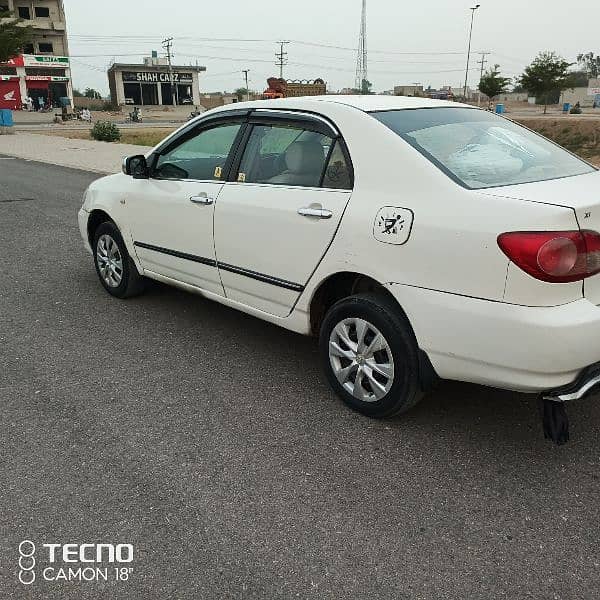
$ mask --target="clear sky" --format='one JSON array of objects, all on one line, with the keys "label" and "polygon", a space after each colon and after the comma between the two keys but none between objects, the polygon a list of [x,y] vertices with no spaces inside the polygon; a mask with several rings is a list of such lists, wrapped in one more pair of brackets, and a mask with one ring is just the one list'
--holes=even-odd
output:
[{"label": "clear sky", "polygon": [[[242,69],[250,69],[250,88],[260,90],[266,88],[266,78],[279,73],[275,64],[276,40],[288,40],[289,64],[283,73],[286,78],[324,78],[332,90],[354,85],[361,7],[361,0],[181,0],[177,1],[153,0],[130,1],[118,0],[64,0],[73,66],[74,85],[79,88],[94,87],[105,93],[109,90],[105,71],[111,62],[139,62],[154,49],[160,51],[162,38],[174,36],[175,64],[205,64],[208,72],[200,79],[203,92],[232,90],[243,85]],[[463,0],[367,0],[369,77],[376,92],[418,82],[435,87],[443,85],[460,86],[464,80],[471,3]],[[489,62],[500,64],[505,75],[516,76],[541,50],[554,50],[573,62],[579,52],[600,52],[597,24],[600,20],[600,2],[593,0],[570,2],[555,0],[480,0],[481,8],[476,12],[473,36],[473,52],[490,51]],[[470,80],[474,85],[479,80],[478,54],[473,54]]]}]

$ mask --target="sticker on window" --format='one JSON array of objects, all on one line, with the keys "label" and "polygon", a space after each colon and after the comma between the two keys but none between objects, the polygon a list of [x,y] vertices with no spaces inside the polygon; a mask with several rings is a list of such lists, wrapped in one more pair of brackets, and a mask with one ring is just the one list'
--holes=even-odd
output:
[{"label": "sticker on window", "polygon": [[220,179],[222,175],[222,167],[218,166],[215,169],[214,173],[214,177],[217,179]]},{"label": "sticker on window", "polygon": [[241,171],[238,175],[238,182],[245,182],[246,180],[246,174],[242,172]]},{"label": "sticker on window", "polygon": [[398,207],[382,207],[377,214],[374,225],[374,237],[380,242],[397,245],[401,245],[406,243],[410,236],[412,228],[414,216],[413,212],[409,209]]}]

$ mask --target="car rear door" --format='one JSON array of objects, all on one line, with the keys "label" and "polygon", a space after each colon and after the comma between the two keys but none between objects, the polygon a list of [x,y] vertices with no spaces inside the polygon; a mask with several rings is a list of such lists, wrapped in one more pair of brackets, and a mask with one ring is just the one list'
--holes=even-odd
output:
[{"label": "car rear door", "polygon": [[265,110],[258,110],[251,117],[244,144],[240,148],[228,182],[223,187],[215,211],[215,243],[218,266],[227,297],[276,316],[287,316],[327,250],[336,232],[352,192],[353,173],[346,147],[336,128],[325,120],[315,116]]}]

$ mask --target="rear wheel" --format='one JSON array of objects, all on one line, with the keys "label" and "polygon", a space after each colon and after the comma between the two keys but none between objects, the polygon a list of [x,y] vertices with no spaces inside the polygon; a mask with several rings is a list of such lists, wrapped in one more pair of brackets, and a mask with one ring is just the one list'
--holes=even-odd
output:
[{"label": "rear wheel", "polygon": [[97,273],[101,283],[109,294],[122,299],[140,294],[144,289],[144,278],[140,276],[135,265],[130,257],[118,228],[111,222],[104,222],[95,230],[93,243],[94,259]]},{"label": "rear wheel", "polygon": [[341,300],[330,309],[323,322],[320,334],[320,347],[322,366],[330,385],[349,407],[368,416],[381,418],[404,412],[413,407],[420,399],[418,348],[410,327],[396,306],[386,298],[373,294],[362,294]]}]

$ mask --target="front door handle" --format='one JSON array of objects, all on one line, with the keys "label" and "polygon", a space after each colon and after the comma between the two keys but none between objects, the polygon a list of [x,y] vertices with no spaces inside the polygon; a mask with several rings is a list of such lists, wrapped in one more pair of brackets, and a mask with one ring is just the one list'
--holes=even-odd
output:
[{"label": "front door handle", "polygon": [[190,201],[195,204],[206,205],[212,205],[214,202],[214,198],[208,196],[204,193],[201,194],[196,196],[194,196],[190,197]]},{"label": "front door handle", "polygon": [[298,214],[302,216],[309,217],[314,217],[322,219],[330,219],[333,215],[332,211],[326,209],[313,207],[306,207],[298,209]]}]

